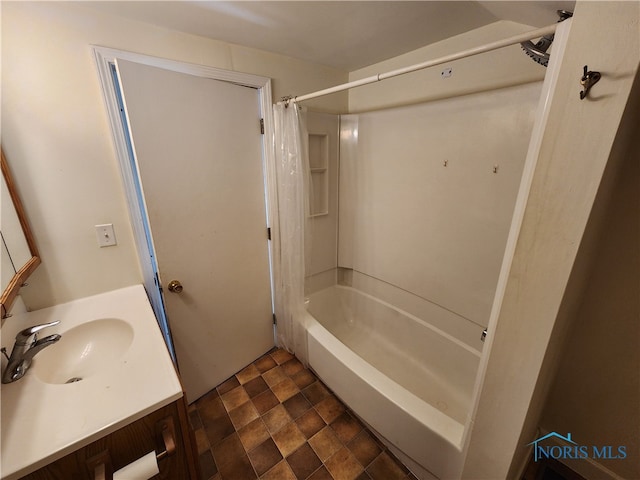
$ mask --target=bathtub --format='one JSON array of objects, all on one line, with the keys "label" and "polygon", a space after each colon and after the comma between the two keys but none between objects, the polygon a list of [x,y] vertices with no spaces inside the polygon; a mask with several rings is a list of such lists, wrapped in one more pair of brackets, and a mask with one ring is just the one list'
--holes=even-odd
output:
[{"label": "bathtub", "polygon": [[307,323],[309,364],[322,380],[360,417],[402,453],[439,478],[456,478],[461,470],[463,460],[462,447],[464,429],[470,407],[480,352],[413,316],[383,301],[350,287],[336,285],[310,295],[307,307]]}]

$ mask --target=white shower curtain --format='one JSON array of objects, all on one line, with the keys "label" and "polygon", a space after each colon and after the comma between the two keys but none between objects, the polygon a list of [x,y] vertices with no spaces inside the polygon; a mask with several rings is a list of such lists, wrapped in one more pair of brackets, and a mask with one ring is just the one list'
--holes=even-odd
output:
[{"label": "white shower curtain", "polygon": [[277,321],[277,335],[278,345],[295,354],[303,363],[307,365],[307,340],[304,309],[305,253],[305,238],[309,236],[307,226],[309,207],[309,169],[306,128],[304,128],[302,116],[296,103],[292,102],[286,106],[282,103],[274,105],[276,171],[279,232],[279,243],[274,250],[275,310]]}]

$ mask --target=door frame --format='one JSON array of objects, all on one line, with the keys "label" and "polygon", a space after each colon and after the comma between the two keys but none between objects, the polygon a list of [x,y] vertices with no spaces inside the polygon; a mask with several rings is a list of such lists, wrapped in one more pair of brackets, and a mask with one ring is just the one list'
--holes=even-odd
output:
[{"label": "door frame", "polygon": [[208,66],[188,63],[100,46],[92,45],[105,105],[107,110],[120,171],[126,196],[130,220],[146,291],[174,361],[176,360],[162,295],[162,284],[157,272],[156,258],[151,231],[146,228],[149,223],[137,162],[130,152],[130,133],[120,110],[118,96],[112,69],[116,59],[120,59],[177,72],[231,83],[257,89],[259,97],[260,111],[264,127],[262,146],[267,228],[270,228],[272,241],[268,241],[272,306],[274,301],[274,278],[278,278],[275,271],[277,265],[274,261],[274,245],[278,245],[278,229],[275,155],[273,145],[274,131],[271,82],[270,78]]}]

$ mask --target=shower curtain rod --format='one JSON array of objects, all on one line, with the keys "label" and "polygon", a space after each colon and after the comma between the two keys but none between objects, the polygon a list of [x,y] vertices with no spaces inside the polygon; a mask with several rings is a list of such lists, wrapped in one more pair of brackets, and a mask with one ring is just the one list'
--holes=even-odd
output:
[{"label": "shower curtain rod", "polygon": [[287,104],[292,100],[298,102],[373,83],[390,78],[423,69],[433,66],[472,56],[530,40],[554,33],[558,23],[513,36],[505,39],[493,42],[459,52],[384,73],[378,74],[304,95],[291,97],[285,97],[281,100]]}]

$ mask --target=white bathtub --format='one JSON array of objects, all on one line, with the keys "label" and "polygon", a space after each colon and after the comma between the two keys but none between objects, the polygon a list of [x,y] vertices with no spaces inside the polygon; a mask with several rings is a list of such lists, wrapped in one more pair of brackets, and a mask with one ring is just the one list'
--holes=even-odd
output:
[{"label": "white bathtub", "polygon": [[309,361],[311,367],[320,377],[354,412],[403,453],[439,478],[454,478],[458,475],[463,461],[461,448],[464,428],[470,406],[480,352],[415,317],[371,296],[350,287],[336,285],[313,294],[309,297],[307,317]]}]

